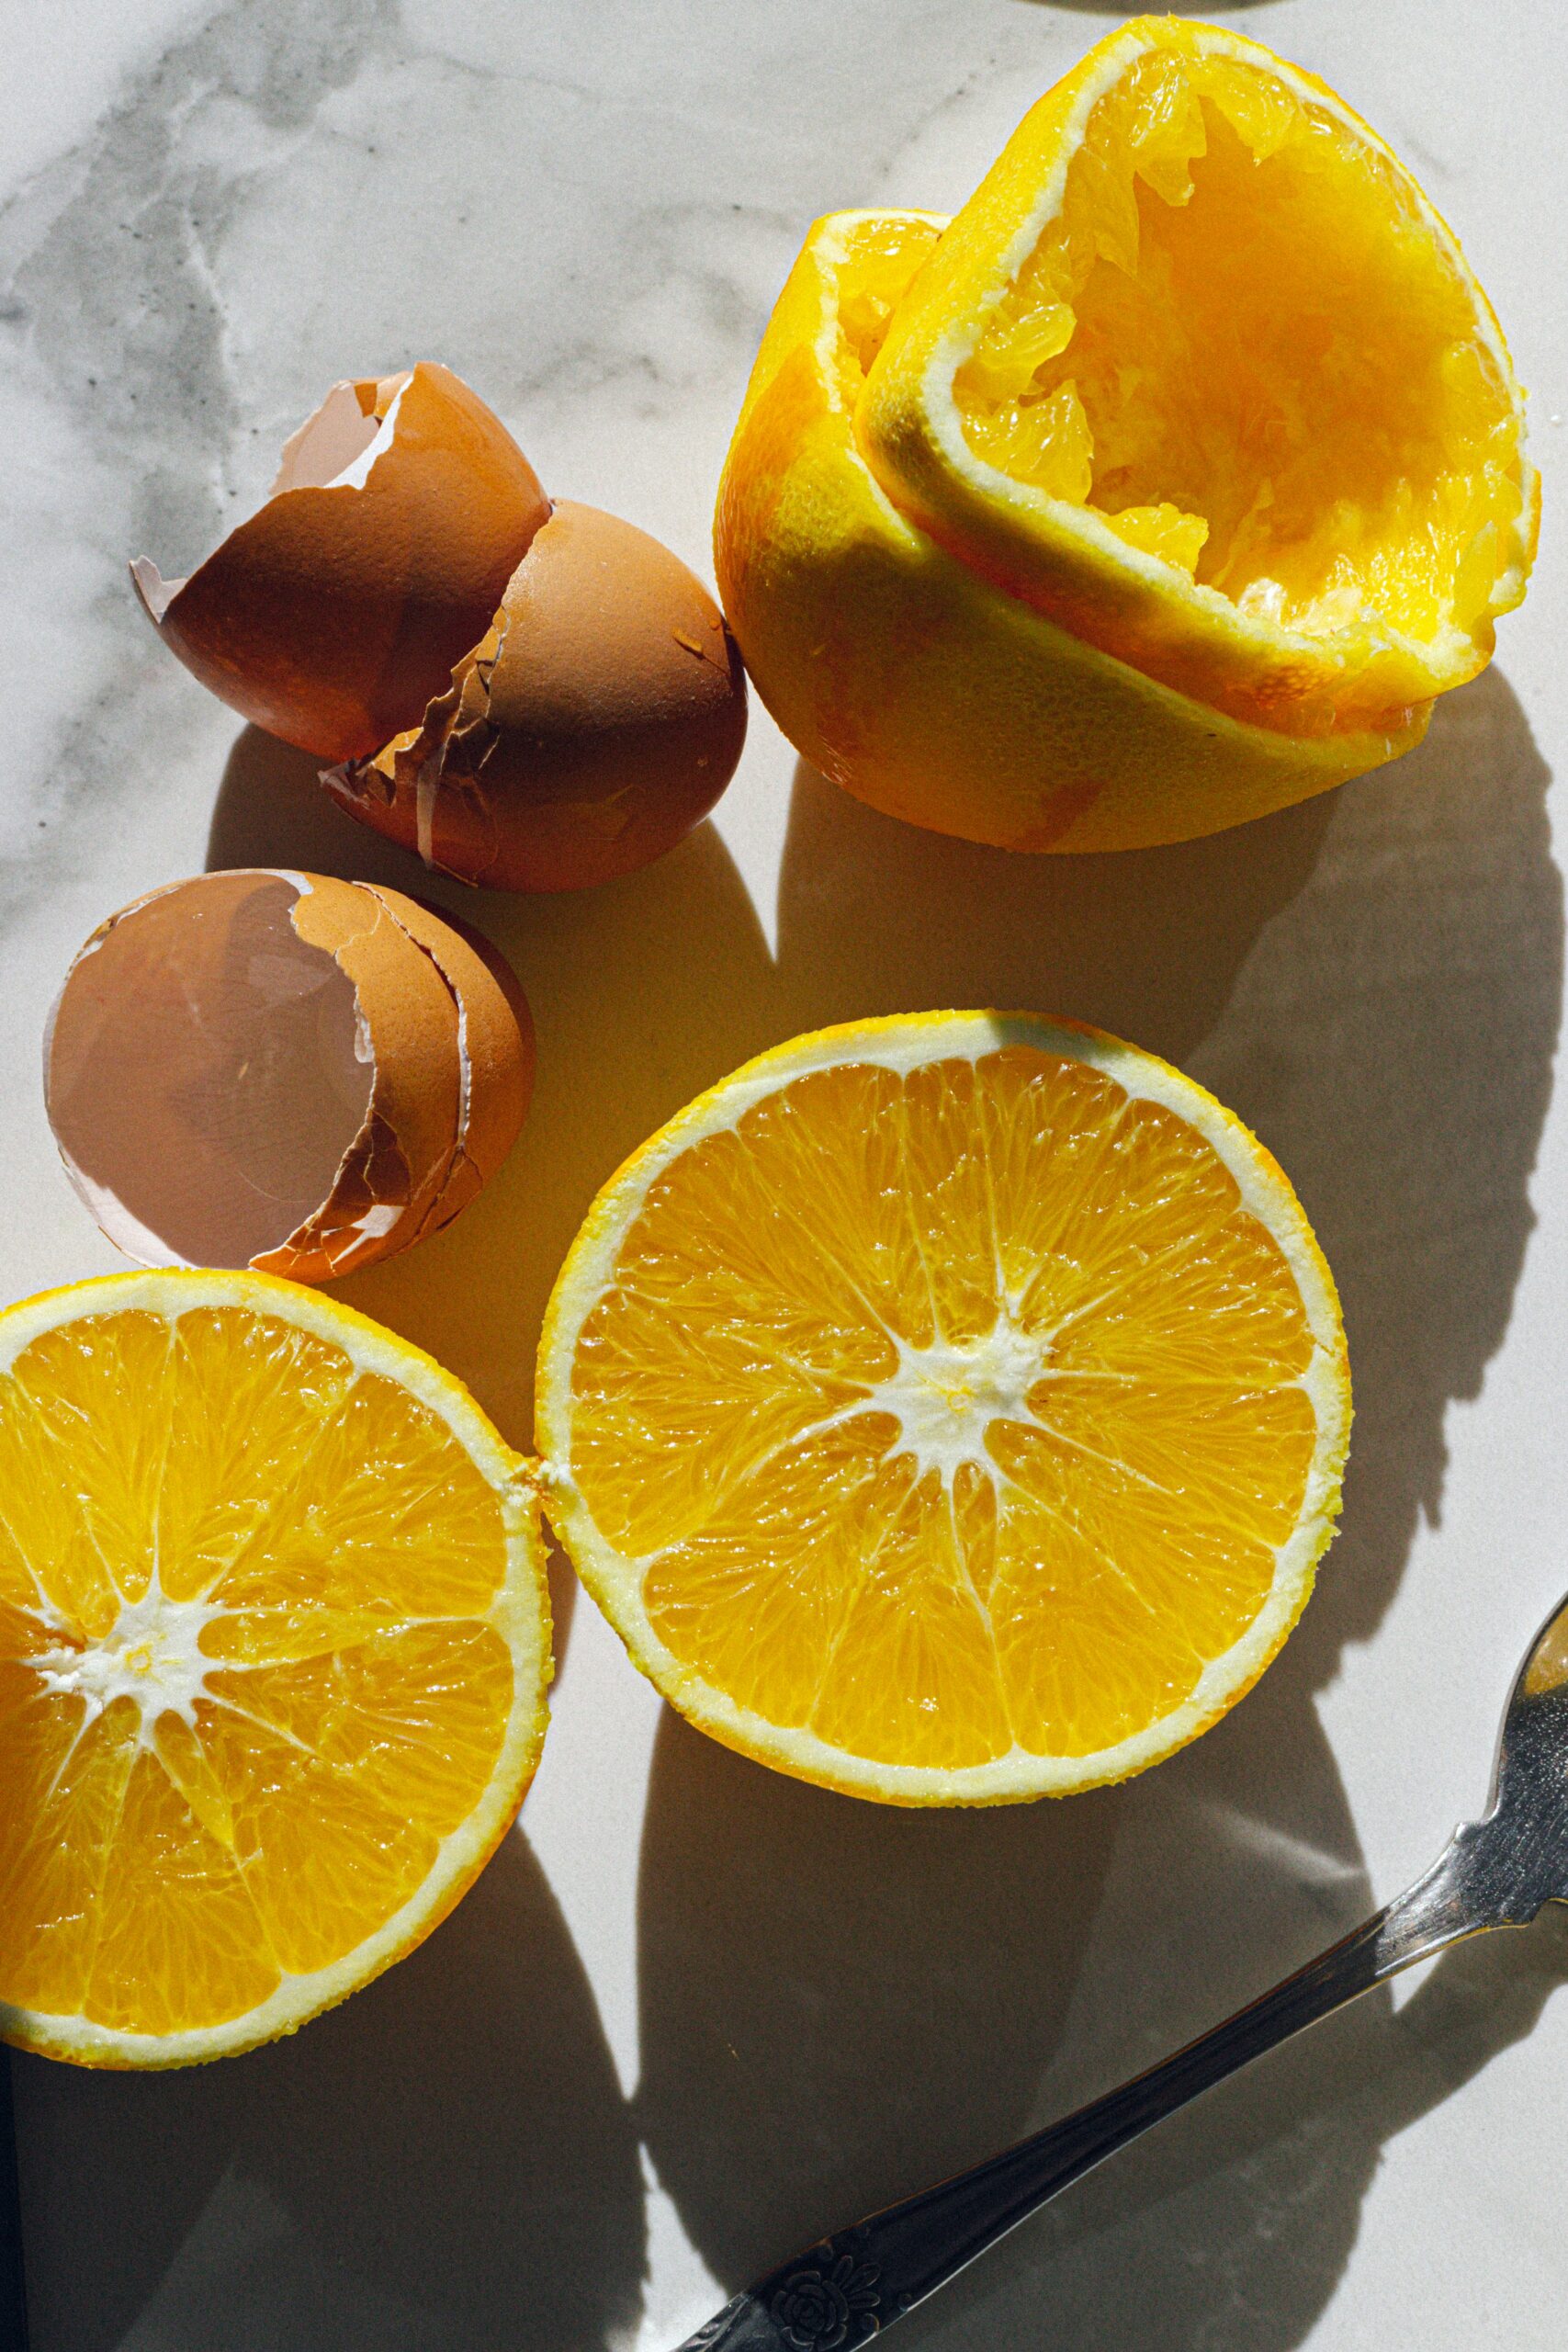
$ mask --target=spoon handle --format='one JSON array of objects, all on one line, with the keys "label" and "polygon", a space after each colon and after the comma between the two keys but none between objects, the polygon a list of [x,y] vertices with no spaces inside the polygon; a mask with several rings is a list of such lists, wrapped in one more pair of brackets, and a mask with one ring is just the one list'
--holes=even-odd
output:
[{"label": "spoon handle", "polygon": [[745,2290],[682,2346],[679,2352],[847,2352],[897,2322],[1049,2199],[1154,2124],[1260,2054],[1404,1968],[1478,1929],[1502,1922],[1472,1905],[1475,1826],[1470,1826],[1407,1894],[1255,2001],[1156,2066],[973,2168],[889,2207],[805,2251]]}]

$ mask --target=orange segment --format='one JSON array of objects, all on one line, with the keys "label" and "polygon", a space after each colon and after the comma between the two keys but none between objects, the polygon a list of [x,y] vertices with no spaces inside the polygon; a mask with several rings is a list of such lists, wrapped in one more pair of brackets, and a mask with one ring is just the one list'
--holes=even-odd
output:
[{"label": "orange segment", "polygon": [[[238,1857],[220,1843],[193,1814],[153,1750],[139,1747],[133,1730],[123,1740],[121,1752],[128,1764],[123,1797],[95,1894],[92,1963],[81,2006],[81,2018],[105,2043],[109,2036],[181,2037],[213,2019],[254,2010],[277,1994],[281,1956],[260,1930],[255,1904]],[[39,2006],[54,2007],[47,1980],[38,1987]],[[68,1838],[82,1834],[75,1818],[62,1825]]]},{"label": "orange segment", "polygon": [[7,1661],[0,1686],[5,1713],[4,1758],[8,1800],[0,1814],[0,1894],[8,1948],[6,1996],[17,2010],[45,2007],[75,2015],[85,2002],[97,1945],[96,1901],[124,1803],[132,1753],[128,1733],[129,1702],[110,1706],[92,1724],[83,1721],[83,1710],[51,1704],[33,1674]]},{"label": "orange segment", "polygon": [[1333,1287],[1289,1185],[1245,1129],[1191,1081],[1120,1042],[1020,1015],[908,1016],[794,1040],[724,1081],[655,1136],[600,1196],[557,1284],[540,1351],[539,1431],[551,1519],[639,1666],[703,1728],[786,1771],[897,1803],[999,1802],[1123,1776],[1192,1737],[1257,1678],[1303,1607],[1337,1508],[1349,1400]]},{"label": "orange segment", "polygon": [[0,1316],[0,1772],[11,1795],[0,1819],[0,2022],[11,2041],[85,2064],[141,2065],[210,2057],[288,2031],[421,1941],[472,1880],[520,1802],[543,1736],[549,1631],[533,1487],[461,1387],[414,1349],[320,1295],[254,1273],[162,1272],[115,1277],[24,1303]]}]

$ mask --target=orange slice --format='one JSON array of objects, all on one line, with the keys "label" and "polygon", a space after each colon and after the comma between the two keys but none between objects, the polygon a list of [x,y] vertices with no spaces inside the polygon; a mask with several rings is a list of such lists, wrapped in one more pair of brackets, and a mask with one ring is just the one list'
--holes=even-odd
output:
[{"label": "orange slice", "polygon": [[1395,756],[1420,737],[1435,695],[1475,674],[1491,656],[1495,618],[1521,600],[1535,547],[1540,490],[1523,447],[1523,402],[1496,321],[1454,238],[1391,149],[1324,85],[1239,34],[1161,17],[1112,32],[1034,108],[958,216],[840,215],[814,228],[764,338],[721,486],[715,549],[727,611],[762,697],[805,755],[874,806],[939,829],[1014,847],[1097,850],[1178,840],[1266,812]]},{"label": "orange slice", "polygon": [[291,2030],[412,1950],[458,1900],[505,1830],[533,1774],[545,1728],[550,1634],[536,1497],[521,1465],[457,1382],[412,1347],[347,1308],[282,1281],[248,1272],[165,1272],[118,1275],[38,1296],[0,1314],[0,2021],[7,2041],[86,2064],[148,2067],[216,2057]]},{"label": "orange slice", "polygon": [[895,1804],[994,1803],[1075,1790],[1138,1771],[1198,1735],[1247,1690],[1278,1650],[1303,1605],[1336,1516],[1350,1415],[1344,1342],[1332,1281],[1285,1176],[1235,1117],[1169,1066],[1100,1033],[1023,1015],[944,1012],[852,1024],[782,1045],[709,1091],[646,1145],[600,1194],[560,1273],[540,1343],[538,1429],[547,1513],[639,1668],[683,1714],[725,1743],[798,1777]]}]

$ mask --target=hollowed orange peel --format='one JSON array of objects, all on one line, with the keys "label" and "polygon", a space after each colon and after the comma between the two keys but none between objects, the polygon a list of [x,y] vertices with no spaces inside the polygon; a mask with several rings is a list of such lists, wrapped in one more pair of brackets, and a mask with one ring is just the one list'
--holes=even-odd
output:
[{"label": "hollowed orange peel", "polygon": [[1103,40],[1028,116],[973,198],[953,220],[914,211],[840,213],[816,223],[780,299],[756,362],[719,492],[715,553],[727,613],[762,698],[804,755],[870,804],[939,830],[1018,848],[1090,851],[1201,835],[1297,800],[1393,758],[1421,738],[1436,695],[1474,675],[1491,657],[1495,617],[1521,600],[1535,546],[1540,491],[1523,448],[1523,402],[1495,315],[1449,230],[1391,149],[1320,81],[1238,34],[1174,18],[1138,18]]}]

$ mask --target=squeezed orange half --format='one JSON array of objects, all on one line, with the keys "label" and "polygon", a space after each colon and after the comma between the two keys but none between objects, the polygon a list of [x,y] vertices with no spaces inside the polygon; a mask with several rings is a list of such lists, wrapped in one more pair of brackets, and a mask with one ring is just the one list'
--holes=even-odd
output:
[{"label": "squeezed orange half", "polygon": [[1492,655],[1495,619],[1522,598],[1536,540],[1540,490],[1523,447],[1523,400],[1493,311],[1448,228],[1391,149],[1325,85],[1239,34],[1170,18],[1142,18],[1110,35],[1034,108],[959,215],[843,214],[817,224],[780,301],[758,359],[721,485],[715,550],[727,606],[761,693],[803,753],[875,807],[968,837],[1023,848],[1100,849],[1186,838],[1286,804],[1392,758],[1420,737],[1435,695],[1474,675]]}]

